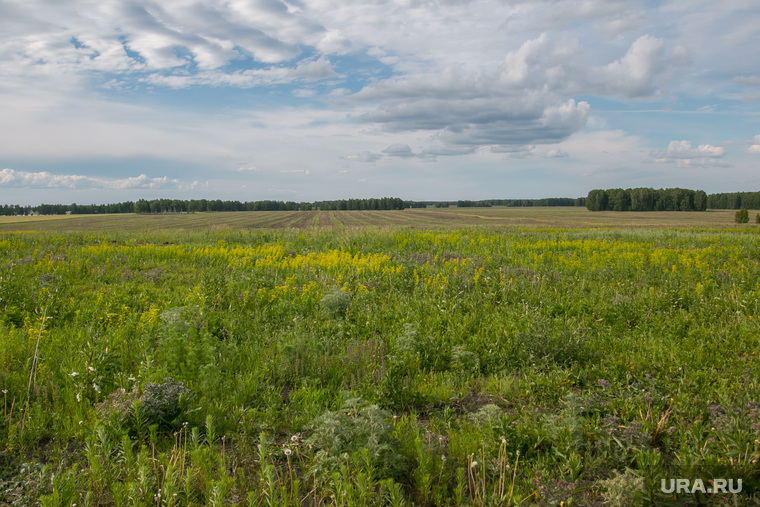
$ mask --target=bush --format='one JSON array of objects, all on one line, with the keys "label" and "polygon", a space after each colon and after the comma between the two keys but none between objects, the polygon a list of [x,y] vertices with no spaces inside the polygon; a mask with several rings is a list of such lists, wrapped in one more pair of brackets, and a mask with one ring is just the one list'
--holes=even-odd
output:
[{"label": "bush", "polygon": [[339,317],[345,316],[351,301],[350,295],[342,289],[336,288],[324,296],[319,303],[321,311],[328,316]]},{"label": "bush", "polygon": [[191,390],[186,389],[183,382],[176,382],[171,378],[165,378],[162,384],[150,383],[145,384],[143,395],[140,398],[140,406],[142,414],[150,425],[155,424],[162,428],[174,428],[178,420],[188,412],[188,403],[194,394]]},{"label": "bush", "polygon": [[456,346],[452,348],[451,367],[456,371],[470,373],[478,373],[480,366],[479,356],[473,352],[467,351],[464,346]]},{"label": "bush", "polygon": [[349,461],[366,465],[368,460],[375,475],[374,479],[394,477],[399,478],[405,469],[405,460],[398,448],[398,443],[391,435],[394,427],[388,422],[390,414],[377,406],[369,404],[359,398],[353,398],[345,401],[339,411],[327,411],[312,422],[313,435],[305,441],[307,445],[318,449],[316,462],[318,469],[314,472],[334,472]]},{"label": "bush", "polygon": [[735,222],[740,224],[749,222],[749,213],[747,209],[741,208],[743,209],[738,210],[735,215]]}]

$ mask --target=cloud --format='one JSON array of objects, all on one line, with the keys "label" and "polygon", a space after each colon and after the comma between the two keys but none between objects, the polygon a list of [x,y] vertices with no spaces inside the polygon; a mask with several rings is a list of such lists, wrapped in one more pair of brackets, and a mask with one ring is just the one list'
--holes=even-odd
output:
[{"label": "cloud", "polygon": [[379,154],[370,152],[371,151],[363,151],[356,154],[345,157],[346,159],[351,160],[368,163],[372,163],[378,161],[383,157]]},{"label": "cloud", "polygon": [[549,106],[540,111],[524,111],[514,115],[514,111],[500,110],[492,111],[493,117],[492,121],[474,121],[466,125],[447,128],[438,138],[449,144],[468,145],[475,149],[481,146],[501,147],[510,145],[551,144],[565,139],[585,126],[590,109],[589,104],[583,101],[578,103],[571,99],[557,106]]},{"label": "cloud", "polygon": [[725,167],[728,165],[721,159],[726,153],[723,147],[706,144],[694,148],[689,141],[683,140],[681,141],[671,141],[665,150],[661,150],[653,153],[656,162],[661,163],[673,163],[680,167]]},{"label": "cloud", "polygon": [[150,189],[172,189],[187,190],[195,187],[198,182],[188,183],[183,183],[176,179],[170,179],[166,176],[158,178],[151,178],[144,174],[138,176],[118,179],[113,179],[72,174],[59,175],[44,171],[39,172],[18,171],[6,168],[0,171],[0,187],[15,188],[42,188],[79,190],[83,189],[96,190],[100,189],[119,190]]},{"label": "cloud", "polygon": [[[275,66],[257,69],[240,70],[233,72],[227,72],[219,70],[204,71],[193,74],[182,73],[165,75],[156,73],[148,75],[141,81],[151,84],[177,89],[193,86],[210,86],[214,87],[229,86],[240,88],[249,88],[302,81],[316,81],[340,76],[332,68],[330,62],[324,56],[316,60],[306,60],[293,67]],[[300,97],[311,96],[305,90],[300,93]]]},{"label": "cloud", "polygon": [[643,97],[655,94],[657,90],[657,76],[667,69],[672,72],[675,68],[685,65],[689,60],[688,54],[684,48],[678,46],[672,51],[670,56],[666,56],[664,40],[648,35],[643,35],[634,41],[623,57],[603,67],[598,69],[599,83],[603,91],[610,94],[617,94],[628,97]]},{"label": "cloud", "polygon": [[744,86],[753,87],[760,87],[760,77],[756,76],[738,76],[733,81]]},{"label": "cloud", "polygon": [[557,148],[549,150],[550,151],[546,152],[545,157],[550,158],[560,158],[567,157],[570,155],[565,151]]},{"label": "cloud", "polygon": [[404,144],[396,143],[398,144],[393,144],[381,151],[388,156],[407,158],[416,156],[408,144]]},{"label": "cloud", "polygon": [[[345,45],[341,37],[328,31],[316,20],[297,10],[290,10],[279,0],[213,2],[201,1],[188,4],[182,0],[92,2],[80,0],[64,4],[39,0],[30,0],[22,4],[3,7],[5,21],[14,27],[4,32],[0,48],[0,60],[14,63],[9,67],[13,74],[36,74],[44,67],[50,73],[67,75],[96,71],[113,73],[117,81],[128,78],[130,73],[138,72],[148,82],[176,87],[177,80],[159,79],[169,73],[201,74],[200,84],[226,83],[234,86],[237,80],[209,79],[214,75],[236,73],[229,64],[244,65],[252,69],[261,64],[276,66],[299,58],[307,47],[330,48],[330,54],[342,54]],[[329,64],[319,58],[286,72],[285,78],[310,79],[330,74]]]},{"label": "cloud", "polygon": [[751,144],[747,151],[751,154],[760,154],[760,135],[756,135],[751,142]]}]

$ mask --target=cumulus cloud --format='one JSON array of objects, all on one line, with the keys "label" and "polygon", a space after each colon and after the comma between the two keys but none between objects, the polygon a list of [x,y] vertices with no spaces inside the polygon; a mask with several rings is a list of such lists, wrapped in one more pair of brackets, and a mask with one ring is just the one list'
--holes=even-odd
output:
[{"label": "cumulus cloud", "polygon": [[557,106],[549,106],[540,111],[525,112],[515,115],[510,111],[496,111],[492,121],[474,121],[466,125],[447,128],[439,137],[444,142],[457,145],[469,145],[474,149],[480,146],[500,147],[514,145],[547,144],[561,141],[585,126],[590,109],[589,104],[583,101],[578,103],[571,99]]},{"label": "cumulus cloud", "polygon": [[657,90],[657,77],[665,70],[673,71],[673,69],[689,62],[688,54],[684,48],[676,47],[668,57],[666,53],[664,40],[648,35],[643,35],[634,41],[624,56],[598,70],[598,76],[602,90],[612,94],[618,94],[629,97],[642,97],[654,94]]},{"label": "cumulus cloud", "polygon": [[144,174],[134,177],[112,179],[106,178],[72,174],[59,175],[45,171],[39,172],[19,171],[6,168],[0,171],[0,187],[15,188],[42,188],[79,190],[84,189],[95,190],[100,189],[123,190],[146,189],[175,189],[184,190],[191,189],[197,186],[197,182],[183,183],[176,179],[169,179],[168,177],[152,178]]},{"label": "cumulus cloud", "polygon": [[688,141],[682,140],[680,141],[671,141],[666,149],[654,153],[655,161],[659,163],[673,163],[680,167],[724,167],[728,165],[722,160],[719,159],[726,154],[724,147],[706,144],[695,147]]},{"label": "cumulus cloud", "polygon": [[760,154],[760,135],[756,135],[751,142],[751,144],[749,148],[748,147],[748,152],[752,154]]},{"label": "cumulus cloud", "polygon": [[360,121],[379,124],[386,132],[433,131],[435,141],[448,146],[470,146],[469,152],[488,146],[494,152],[507,152],[503,146],[556,143],[585,128],[590,112],[590,105],[584,101],[577,102],[569,97],[588,92],[632,98],[650,97],[659,93],[670,72],[689,61],[685,51],[678,47],[669,51],[664,40],[646,35],[633,41],[623,56],[602,67],[590,68],[583,65],[581,59],[584,49],[576,39],[553,40],[546,32],[524,42],[518,48],[507,52],[498,65],[447,64],[435,77],[429,73],[411,73],[370,84],[351,97],[349,102],[364,102],[375,105],[357,117]]}]

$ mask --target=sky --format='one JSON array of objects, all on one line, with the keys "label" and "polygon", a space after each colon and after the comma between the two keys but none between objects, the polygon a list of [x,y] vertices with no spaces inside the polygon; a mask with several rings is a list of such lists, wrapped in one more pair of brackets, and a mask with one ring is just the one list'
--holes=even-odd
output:
[{"label": "sky", "polygon": [[0,204],[105,203],[145,198],[306,201],[390,196],[413,200],[499,199],[585,196],[593,188],[680,187],[716,192],[760,191],[760,6],[756,0],[271,0],[0,0]]}]

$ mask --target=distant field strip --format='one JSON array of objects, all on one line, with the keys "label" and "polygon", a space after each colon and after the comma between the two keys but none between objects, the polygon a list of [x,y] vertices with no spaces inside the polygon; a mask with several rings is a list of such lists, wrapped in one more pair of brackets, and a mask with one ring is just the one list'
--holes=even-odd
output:
[{"label": "distant field strip", "polygon": [[[592,212],[579,207],[487,208],[457,208],[453,207],[386,211],[287,211],[221,212],[145,215],[134,214],[0,217],[0,231],[126,231],[223,228],[240,229],[297,229],[331,227],[369,227],[406,226],[432,228],[437,227],[493,227],[503,226],[565,228],[596,228],[600,227],[619,228],[642,227],[699,227],[708,228],[737,227],[734,222],[734,210],[722,210],[703,212]],[[752,210],[749,216],[754,217],[757,212]]]}]

